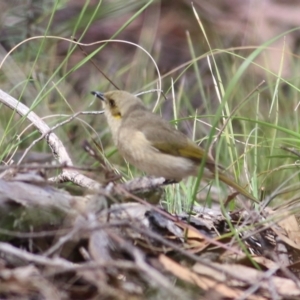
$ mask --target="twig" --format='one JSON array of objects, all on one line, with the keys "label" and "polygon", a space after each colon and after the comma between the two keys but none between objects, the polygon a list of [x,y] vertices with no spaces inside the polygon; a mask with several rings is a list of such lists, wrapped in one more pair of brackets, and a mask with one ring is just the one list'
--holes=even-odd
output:
[{"label": "twig", "polygon": [[[18,164],[20,164],[29,151],[35,144],[43,139],[44,139],[44,137],[51,133],[59,127],[60,127],[70,122],[78,116],[81,115],[90,115],[90,114],[94,115],[103,114],[103,111],[96,111],[86,112],[82,111],[84,112],[78,112],[74,114],[64,121],[57,124],[44,133],[39,138],[32,142],[30,146],[25,150],[22,156],[19,160]],[[34,124],[37,129],[39,128]],[[51,145],[49,145],[51,149]]]},{"label": "twig", "polygon": [[42,265],[61,268],[72,268],[77,265],[64,259],[58,257],[52,258],[51,259],[44,256],[33,254],[23,250],[17,248],[12,246],[8,243],[0,242],[0,252],[5,252],[6,254],[15,256],[19,258],[28,262],[33,262]]},{"label": "twig", "polygon": [[284,147],[286,146],[281,146],[280,148],[293,154],[297,156],[298,157],[300,157],[300,152],[296,151],[294,148]]},{"label": "twig", "polygon": [[[72,161],[60,139],[51,131],[60,126],[71,120],[76,117],[76,114],[67,120],[55,126],[51,129],[47,124],[25,105],[1,90],[0,91],[0,101],[7,106],[14,110],[20,115],[25,117],[31,122],[32,122],[36,129],[42,134],[40,138],[35,141],[32,145],[45,138],[54,156],[58,160],[60,164],[64,164],[68,166],[73,166]],[[102,187],[99,183],[83,175],[76,171],[67,170],[63,169],[59,177],[65,181],[70,181],[80,186],[88,188],[92,190],[98,190]],[[77,114],[83,114],[81,112]],[[26,150],[24,154],[26,156]]]},{"label": "twig", "polygon": [[129,254],[133,257],[137,267],[141,272],[145,274],[150,278],[152,285],[160,286],[164,288],[175,297],[174,299],[185,299],[185,298],[181,291],[172,285],[170,281],[158,271],[150,265],[145,262],[145,256],[143,252],[119,236],[112,232],[108,232],[109,236],[117,243],[119,247],[123,248]]},{"label": "twig", "polygon": [[[96,64],[93,60],[93,58],[92,60],[90,57],[89,62],[93,64],[94,66],[106,79],[107,80],[118,90],[120,90],[120,88],[105,74]],[[88,54],[88,53],[84,50],[80,44],[77,44],[77,45],[82,52],[85,56],[86,57],[90,56]],[[77,42],[79,41],[75,38],[72,39],[76,42]]]}]

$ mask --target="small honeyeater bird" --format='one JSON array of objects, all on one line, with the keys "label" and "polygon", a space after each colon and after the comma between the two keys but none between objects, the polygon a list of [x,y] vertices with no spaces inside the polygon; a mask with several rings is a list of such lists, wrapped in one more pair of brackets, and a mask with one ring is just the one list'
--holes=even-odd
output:
[{"label": "small honeyeater bird", "polygon": [[[111,131],[114,142],[123,158],[136,167],[149,175],[163,177],[167,179],[179,181],[188,176],[197,176],[200,164],[205,155],[205,151],[184,134],[173,127],[164,119],[148,110],[141,100],[137,97],[125,91],[116,90],[103,93],[95,91],[91,93],[103,101],[104,110],[107,121]],[[212,158],[206,155],[205,168],[205,176],[213,179],[217,169],[219,179],[236,190],[236,191],[257,202],[255,198],[227,175],[223,171],[215,162]]]}]

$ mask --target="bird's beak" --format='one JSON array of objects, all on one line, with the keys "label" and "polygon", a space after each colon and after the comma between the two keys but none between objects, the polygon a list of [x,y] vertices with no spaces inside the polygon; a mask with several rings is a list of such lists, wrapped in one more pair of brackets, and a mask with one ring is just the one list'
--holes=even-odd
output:
[{"label": "bird's beak", "polygon": [[104,94],[98,91],[93,91],[90,93],[103,101],[105,101],[105,99]]}]

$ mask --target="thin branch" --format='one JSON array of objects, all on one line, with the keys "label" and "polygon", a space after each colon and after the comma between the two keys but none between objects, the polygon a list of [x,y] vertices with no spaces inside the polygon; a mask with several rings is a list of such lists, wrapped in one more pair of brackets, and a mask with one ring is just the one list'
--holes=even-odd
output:
[{"label": "thin branch", "polygon": [[[45,122],[26,106],[22,103],[0,89],[0,101],[4,104],[10,108],[14,110],[20,115],[27,118],[35,127],[41,134],[41,137],[32,144],[34,144],[43,139],[46,140],[54,156],[59,162],[60,164],[64,164],[68,166],[73,166],[73,163],[63,144],[56,134],[52,132],[53,128],[51,129]],[[102,187],[99,183],[83,175],[76,171],[68,170],[63,169],[62,173],[59,175],[66,181],[70,181],[78,185],[94,190],[98,190]],[[54,129],[71,120],[76,117],[76,113],[75,116],[73,116],[67,120],[55,126],[54,125]],[[77,114],[83,114],[81,112]],[[26,156],[26,150],[24,154]]]}]

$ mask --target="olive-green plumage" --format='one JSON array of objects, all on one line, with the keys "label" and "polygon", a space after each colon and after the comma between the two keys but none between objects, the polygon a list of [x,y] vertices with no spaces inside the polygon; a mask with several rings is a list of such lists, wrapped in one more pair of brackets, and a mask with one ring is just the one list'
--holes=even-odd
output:
[{"label": "olive-green plumage", "polygon": [[[200,163],[206,152],[184,134],[174,128],[165,120],[148,110],[140,99],[125,91],[111,91],[103,94],[99,92],[91,92],[103,101],[105,114],[112,133],[113,139],[120,153],[128,162],[150,175],[159,176],[169,179],[179,181],[188,176],[197,176]],[[220,180],[232,187],[237,191],[247,197],[255,201],[258,201],[243,188],[231,179],[228,175],[224,174],[221,168],[215,164],[214,160],[210,157],[206,156],[205,166],[207,170],[204,174],[212,179],[218,168],[218,176]]]}]

